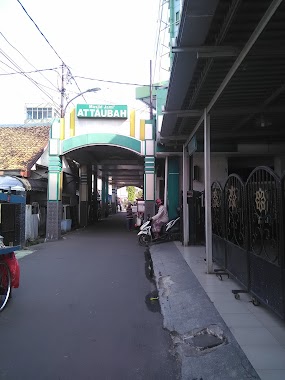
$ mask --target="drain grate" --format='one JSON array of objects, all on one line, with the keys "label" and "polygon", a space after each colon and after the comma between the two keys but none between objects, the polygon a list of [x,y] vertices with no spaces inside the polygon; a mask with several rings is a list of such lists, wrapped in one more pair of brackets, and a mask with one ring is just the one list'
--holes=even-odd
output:
[{"label": "drain grate", "polygon": [[212,348],[219,345],[223,343],[223,339],[220,339],[220,338],[210,334],[206,332],[206,333],[201,334],[193,337],[192,339],[193,345],[201,350]]},{"label": "drain grate", "polygon": [[181,335],[176,332],[172,332],[172,337],[174,345],[177,349],[182,349],[183,353],[187,356],[195,356],[204,355],[210,352],[216,348],[222,345],[227,344],[227,339],[224,334],[223,330],[217,325],[210,325],[202,329],[195,329],[185,334]]},{"label": "drain grate", "polygon": [[197,349],[202,351],[208,349],[216,347],[224,343],[225,343],[226,339],[224,335],[222,330],[217,326],[213,325],[198,331],[192,335],[184,338],[184,343],[188,344]]}]

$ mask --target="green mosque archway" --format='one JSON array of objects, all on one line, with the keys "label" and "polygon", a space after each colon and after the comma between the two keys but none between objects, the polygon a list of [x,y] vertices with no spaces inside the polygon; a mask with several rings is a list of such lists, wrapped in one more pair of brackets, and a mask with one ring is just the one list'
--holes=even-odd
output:
[{"label": "green mosque archway", "polygon": [[121,147],[129,150],[137,154],[142,155],[142,144],[141,140],[138,140],[134,138],[122,135],[117,134],[103,133],[95,133],[91,134],[84,134],[73,137],[63,140],[62,151],[62,155],[73,150],[87,146],[94,145],[105,145]]}]

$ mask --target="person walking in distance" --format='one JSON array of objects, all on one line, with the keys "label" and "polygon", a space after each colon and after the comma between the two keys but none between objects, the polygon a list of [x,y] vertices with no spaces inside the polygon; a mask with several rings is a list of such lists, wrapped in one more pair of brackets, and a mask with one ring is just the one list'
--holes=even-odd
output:
[{"label": "person walking in distance", "polygon": [[133,214],[131,202],[128,202],[128,205],[126,211],[127,225],[128,231],[131,231],[133,227]]}]

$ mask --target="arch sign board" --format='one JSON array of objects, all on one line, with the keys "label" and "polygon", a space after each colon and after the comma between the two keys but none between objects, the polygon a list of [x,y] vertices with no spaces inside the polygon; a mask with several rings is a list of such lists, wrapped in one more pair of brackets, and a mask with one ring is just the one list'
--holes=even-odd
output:
[{"label": "arch sign board", "polygon": [[104,105],[96,104],[77,104],[76,109],[76,116],[79,118],[97,118],[120,119],[127,119],[128,117],[128,106],[126,105],[110,105],[102,104]]}]

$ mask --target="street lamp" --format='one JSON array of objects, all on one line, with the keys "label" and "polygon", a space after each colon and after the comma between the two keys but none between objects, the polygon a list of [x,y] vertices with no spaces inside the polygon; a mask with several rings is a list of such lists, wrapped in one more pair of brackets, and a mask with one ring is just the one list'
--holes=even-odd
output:
[{"label": "street lamp", "polygon": [[101,90],[101,88],[93,88],[89,89],[80,93],[70,100],[69,100],[65,106],[64,108],[62,104],[61,111],[61,118],[64,118],[65,116],[65,114],[67,107],[73,100],[82,95],[89,92],[96,92]]}]

